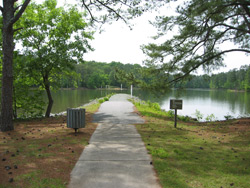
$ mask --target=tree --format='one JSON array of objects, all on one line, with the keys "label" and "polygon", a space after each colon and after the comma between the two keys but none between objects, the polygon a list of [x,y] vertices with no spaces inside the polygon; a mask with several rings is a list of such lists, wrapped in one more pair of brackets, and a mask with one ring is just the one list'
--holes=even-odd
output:
[{"label": "tree", "polygon": [[[0,6],[1,11],[3,16],[2,30],[3,48],[3,67],[2,86],[1,109],[1,122],[0,120],[1,127],[1,131],[13,130],[14,128],[12,121],[13,115],[13,107],[12,109],[13,97],[12,91],[13,83],[13,53],[14,49],[13,36],[15,32],[23,28],[19,28],[13,29],[13,25],[17,22],[22,15],[26,8],[30,2],[30,0],[24,0],[22,4],[20,5],[15,4],[17,0],[3,0],[3,7]],[[90,15],[93,22],[104,23],[108,21],[116,20],[121,19],[127,22],[127,19],[130,19],[142,14],[144,11],[149,10],[159,5],[158,1],[152,1],[124,0],[94,0],[96,1],[88,0],[79,0]],[[99,13],[96,12],[99,11]]]},{"label": "tree", "polygon": [[83,18],[84,15],[78,11],[77,7],[71,7],[65,10],[61,7],[57,8],[57,0],[47,0],[42,4],[37,5],[33,3],[29,6],[23,16],[19,21],[18,24],[26,28],[17,33],[17,37],[22,43],[24,54],[29,57],[28,68],[32,73],[36,72],[36,78],[40,84],[46,91],[48,99],[48,104],[45,116],[49,118],[53,104],[53,100],[51,92],[51,87],[55,88],[59,83],[58,81],[63,72],[68,73],[73,69],[75,64],[83,61],[82,59],[87,50],[92,50],[87,41],[92,38],[92,32],[85,31],[88,25]]},{"label": "tree", "polygon": [[126,24],[129,19],[132,19],[141,15],[146,11],[162,6],[164,3],[164,1],[146,0],[148,1],[132,0],[98,0],[92,1],[94,0],[80,0],[80,1],[89,14],[91,18],[92,23],[99,23],[103,24],[107,22],[114,21],[116,21],[120,19],[124,21]]},{"label": "tree", "polygon": [[249,91],[250,89],[250,67],[249,67],[246,73],[245,80],[245,91]]},{"label": "tree", "polygon": [[[38,117],[42,117],[44,113],[44,109],[45,103],[43,99],[42,91],[35,88],[33,87],[39,85],[35,78],[36,75],[32,75],[32,73],[27,67],[27,63],[29,62],[28,57],[22,56],[24,55],[19,55],[18,52],[14,52],[14,69],[13,96],[13,114],[14,118],[23,118]],[[32,90],[30,89],[32,86],[33,88]]]},{"label": "tree", "polygon": [[17,22],[22,15],[31,0],[25,0],[20,6],[15,4],[16,0],[3,0],[3,8],[1,5],[0,8],[3,17],[2,28],[2,42],[3,40],[2,47],[3,58],[2,79],[2,84],[1,107],[1,113],[0,126],[1,124],[0,131],[9,131],[14,129],[13,122],[12,123],[13,113],[13,60],[14,44],[13,40],[14,32],[20,28],[13,29],[14,24]]},{"label": "tree", "polygon": [[[146,62],[149,67],[157,71],[166,71],[165,77],[173,73],[174,77],[169,83],[179,81],[200,67],[207,71],[223,66],[223,58],[225,54],[233,52],[243,52],[249,54],[250,50],[249,40],[250,36],[250,2],[247,0],[191,0],[179,5],[176,10],[177,14],[176,16],[165,16],[157,17],[154,24],[159,30],[159,35],[154,38],[158,39],[176,33],[172,38],[165,40],[165,42],[159,45],[157,44],[152,44],[144,45],[142,48],[145,54],[149,57]],[[230,45],[225,49],[220,48],[222,43],[231,42],[237,47],[230,48]]]}]

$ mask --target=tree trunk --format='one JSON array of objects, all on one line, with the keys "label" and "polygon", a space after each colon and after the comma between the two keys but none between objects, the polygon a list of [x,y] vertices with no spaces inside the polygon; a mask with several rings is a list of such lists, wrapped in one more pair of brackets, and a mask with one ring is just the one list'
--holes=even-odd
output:
[{"label": "tree trunk", "polygon": [[13,56],[14,47],[13,38],[13,27],[11,23],[10,25],[11,20],[14,16],[14,3],[8,2],[10,3],[5,3],[5,8],[3,11],[3,26],[2,30],[3,48],[3,59],[2,80],[2,87],[1,108],[1,131],[7,131],[14,130],[13,121],[13,105],[12,107],[13,101],[12,97],[13,93]]},{"label": "tree trunk", "polygon": [[50,84],[48,79],[48,75],[45,75],[43,78],[45,89],[47,94],[48,100],[49,101],[48,104],[46,112],[45,117],[50,117],[50,115],[52,108],[53,104],[53,100],[50,89]]}]

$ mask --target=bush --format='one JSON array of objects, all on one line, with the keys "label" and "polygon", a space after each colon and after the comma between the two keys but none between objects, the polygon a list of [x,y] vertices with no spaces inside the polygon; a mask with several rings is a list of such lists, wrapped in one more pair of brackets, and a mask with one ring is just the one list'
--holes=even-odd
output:
[{"label": "bush", "polygon": [[194,114],[199,122],[201,120],[203,119],[203,114],[201,114],[201,112],[196,109],[195,114]]},{"label": "bush", "polygon": [[173,110],[169,110],[168,112],[167,110],[167,116],[171,118],[172,118],[176,115],[175,114]]},{"label": "bush", "polygon": [[104,99],[99,99],[98,101],[100,104],[104,102]]},{"label": "bush", "polygon": [[223,117],[227,120],[229,120],[234,118],[234,117],[228,114]]},{"label": "bush", "polygon": [[216,120],[216,116],[215,118],[214,114],[210,114],[212,115],[208,115],[205,119],[207,121],[211,121],[209,122],[214,121]]}]

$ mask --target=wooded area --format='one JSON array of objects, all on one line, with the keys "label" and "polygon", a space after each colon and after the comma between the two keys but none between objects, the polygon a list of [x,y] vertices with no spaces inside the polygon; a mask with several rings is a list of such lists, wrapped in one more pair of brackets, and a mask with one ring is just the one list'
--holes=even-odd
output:
[{"label": "wooded area", "polygon": [[[27,97],[30,87],[38,87],[46,90],[49,101],[47,105],[46,116],[49,117],[53,102],[50,90],[62,87],[78,87],[99,88],[108,85],[132,84],[147,89],[162,91],[169,88],[169,83],[173,83],[177,87],[201,87],[213,88],[249,90],[249,67],[231,71],[225,75],[224,73],[214,76],[195,77],[192,81],[188,82],[183,79],[200,67],[210,71],[223,65],[223,58],[225,54],[236,51],[249,54],[250,12],[250,3],[246,0],[192,0],[178,5],[174,16],[164,15],[157,17],[153,25],[159,30],[158,35],[153,38],[158,39],[163,37],[163,44],[150,44],[142,46],[143,52],[149,57],[145,62],[146,67],[140,68],[136,64],[134,69],[128,65],[113,64],[109,70],[109,65],[98,65],[103,66],[100,70],[92,63],[82,64],[86,52],[93,49],[87,42],[93,38],[93,30],[97,30],[95,26],[121,19],[129,26],[128,21],[141,15],[146,11],[156,9],[176,0],[150,1],[124,0],[119,1],[113,0],[95,1],[79,0],[86,11],[82,13],[77,7],[57,7],[57,0],[46,0],[41,4],[30,3],[30,0],[21,1],[11,0],[3,0],[3,4],[0,8],[2,14],[0,18],[1,22],[2,57],[1,68],[2,78],[1,113],[0,124],[1,131],[14,130],[12,119],[17,116],[17,109],[26,107],[30,114],[34,113],[34,108],[42,111],[39,90],[33,92],[31,98]],[[226,42],[235,44],[227,49],[220,49],[220,45]],[[177,31],[173,37],[165,40],[170,31]],[[23,49],[18,51],[14,48],[17,43],[22,44]],[[77,63],[76,72],[72,69]],[[174,82],[182,80],[182,84]],[[204,80],[203,84],[197,84]]]},{"label": "wooded area", "polygon": [[220,89],[240,90],[249,91],[250,91],[250,68],[249,64],[244,66],[240,67],[240,69],[235,69],[231,70],[228,72],[224,72],[216,74],[209,75],[193,76],[190,77],[191,80],[188,80],[175,84],[175,87],[180,88],[178,87],[189,88],[199,88]]},{"label": "wooded area", "polygon": [[[70,76],[64,75],[60,82],[60,88],[73,88],[82,87],[94,89],[97,88],[105,88],[106,85],[114,86],[115,87],[120,87],[122,83],[124,87],[128,87],[130,83],[125,81],[120,81],[117,77],[119,73],[117,70],[120,70],[126,73],[131,74],[135,77],[135,80],[140,79],[147,84],[150,84],[152,80],[147,77],[143,79],[143,73],[147,69],[137,64],[123,64],[119,62],[115,62],[107,63],[101,62],[89,61],[75,66],[74,76]],[[177,88],[193,88],[216,89],[224,89],[239,90],[250,91],[250,65],[246,65],[238,69],[233,69],[228,72],[224,72],[216,74],[208,75],[192,75],[186,79],[172,85],[172,87]],[[139,81],[136,87],[143,87]],[[169,81],[175,78],[170,76]]]}]

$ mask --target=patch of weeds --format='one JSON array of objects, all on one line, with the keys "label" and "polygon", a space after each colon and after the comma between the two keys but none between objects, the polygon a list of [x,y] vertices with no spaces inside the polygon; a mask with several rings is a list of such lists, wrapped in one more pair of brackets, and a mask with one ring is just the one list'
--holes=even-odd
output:
[{"label": "patch of weeds", "polygon": [[89,105],[85,107],[83,108],[85,108],[87,112],[92,113],[93,113],[98,110],[99,106],[100,108],[100,103],[94,103],[96,104]]},{"label": "patch of weeds", "polygon": [[196,109],[195,113],[194,114],[198,121],[201,121],[203,118],[203,113],[202,115],[200,111]]},{"label": "patch of weeds", "polygon": [[104,99],[100,99],[98,101],[101,105],[104,101],[105,103]]},{"label": "patch of weeds", "polygon": [[214,121],[217,119],[214,114],[211,114],[209,115],[204,119],[209,122]]},{"label": "patch of weeds", "polygon": [[51,178],[41,178],[42,172],[40,171],[34,171],[32,172],[18,176],[16,179],[19,180],[23,180],[27,183],[27,187],[32,188],[42,188],[46,187],[55,188],[64,188],[66,187],[64,183],[59,179]]},{"label": "patch of weeds", "polygon": [[157,148],[155,149],[151,149],[150,152],[152,156],[154,156],[164,159],[168,157],[168,153],[162,148]]},{"label": "patch of weeds", "polygon": [[229,120],[235,118],[229,114],[228,114],[223,117],[227,120]]}]

